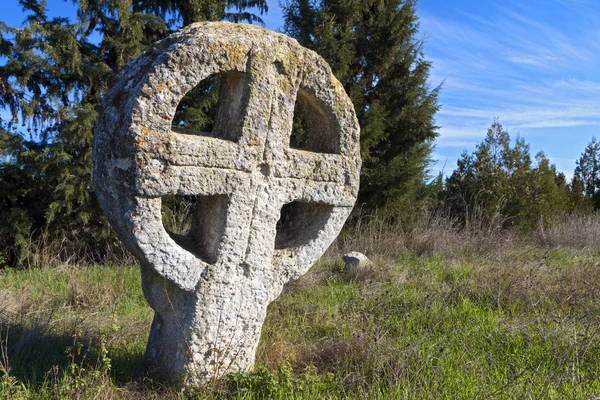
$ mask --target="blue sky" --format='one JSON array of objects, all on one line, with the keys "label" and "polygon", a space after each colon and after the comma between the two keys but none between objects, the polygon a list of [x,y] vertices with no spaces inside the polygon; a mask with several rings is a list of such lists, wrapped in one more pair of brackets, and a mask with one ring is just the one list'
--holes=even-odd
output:
[{"label": "blue sky", "polygon": [[437,122],[441,127],[436,152],[439,168],[447,162],[446,171],[454,169],[456,158],[463,149],[472,150],[482,139],[493,118],[497,117],[513,137],[520,134],[530,144],[533,155],[542,149],[560,170],[571,176],[577,159],[592,136],[599,135],[600,113],[600,3],[596,0],[529,0],[525,1],[457,0],[453,1],[421,0],[419,4],[420,31],[426,39],[425,54],[433,63],[432,84],[445,80],[440,99],[443,107],[437,115]]},{"label": "blue sky", "polygon": [[[442,107],[437,116],[437,123],[441,128],[434,156],[437,161],[434,171],[443,170],[447,175],[455,168],[457,159],[463,150],[472,151],[477,143],[481,142],[493,120],[496,116],[513,137],[521,134],[530,145],[533,156],[542,149],[557,167],[570,177],[580,154],[594,135],[600,136],[600,6],[599,0],[529,0],[525,1],[469,0],[419,0],[418,13],[420,21],[420,36],[426,40],[424,50],[426,58],[433,62],[431,85],[435,86],[444,81],[440,99]],[[19,26],[24,18],[16,0],[3,0],[5,7],[1,20],[12,26]],[[50,16],[74,17],[75,11],[71,3],[60,0],[47,0]],[[269,12],[263,18],[268,28],[278,30],[283,24],[277,0],[269,0]]]}]

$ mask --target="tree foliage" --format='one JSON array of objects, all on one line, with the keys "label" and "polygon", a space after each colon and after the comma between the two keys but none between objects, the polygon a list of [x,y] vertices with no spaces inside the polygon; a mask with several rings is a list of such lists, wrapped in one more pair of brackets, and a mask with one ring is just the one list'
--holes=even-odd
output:
[{"label": "tree foliage", "polygon": [[[77,21],[71,21],[65,18],[48,18],[44,0],[18,0],[26,17],[22,27],[12,28],[0,22],[0,107],[10,112],[10,118],[0,122],[0,262],[22,263],[26,247],[43,230],[56,240],[75,244],[69,253],[78,253],[89,260],[101,258],[108,247],[116,243],[98,207],[91,184],[91,146],[98,105],[112,77],[129,61],[141,53],[147,46],[177,29],[196,21],[225,19],[236,22],[263,22],[248,9],[253,6],[261,14],[267,10],[266,0],[74,0],[77,10]],[[195,118],[203,117],[196,112]]]},{"label": "tree foliage", "polygon": [[464,152],[457,162],[457,168],[446,181],[442,195],[444,203],[450,210],[452,215],[457,216],[467,223],[475,222],[490,227],[517,225],[526,228],[532,228],[541,223],[546,226],[570,209],[570,192],[564,175],[556,170],[555,166],[551,164],[543,152],[537,154],[533,163],[530,154],[530,150],[523,138],[518,137],[513,146],[507,132],[496,119],[488,130],[484,141],[478,145],[472,154]]},{"label": "tree foliage", "polygon": [[431,63],[425,59],[422,51],[423,41],[417,38],[418,26],[415,0],[288,0],[283,3],[285,32],[296,39],[303,45],[314,50],[325,58],[353,101],[361,128],[361,150],[363,162],[359,202],[371,210],[376,208],[400,218],[409,218],[422,204],[426,191],[425,178],[434,140],[437,136],[434,115],[438,109],[438,94],[441,87],[430,88],[428,81]]},{"label": "tree foliage", "polygon": [[600,208],[600,144],[594,136],[584,150],[576,164],[573,177],[572,186],[575,200],[578,204],[583,203],[583,207],[587,204],[593,206],[595,210]]}]

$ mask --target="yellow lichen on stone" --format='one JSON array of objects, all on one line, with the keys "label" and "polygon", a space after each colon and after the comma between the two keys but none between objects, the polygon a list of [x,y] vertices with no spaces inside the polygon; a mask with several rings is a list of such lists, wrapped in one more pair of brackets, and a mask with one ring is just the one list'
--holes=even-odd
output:
[{"label": "yellow lichen on stone", "polygon": [[144,146],[145,141],[143,137],[141,136],[137,136],[135,139],[135,141],[136,147],[140,148]]},{"label": "yellow lichen on stone", "polygon": [[233,48],[229,48],[227,54],[228,54],[229,62],[229,68],[234,69],[239,66],[243,65],[247,58],[247,55],[245,51],[239,48],[235,47]]},{"label": "yellow lichen on stone", "polygon": [[335,78],[333,74],[331,74],[331,82],[335,89],[336,95],[339,99],[344,98],[346,95],[343,87],[339,81]]},{"label": "yellow lichen on stone", "polygon": [[312,74],[314,71],[313,67],[311,65],[307,65],[306,69],[306,73],[308,74]]}]

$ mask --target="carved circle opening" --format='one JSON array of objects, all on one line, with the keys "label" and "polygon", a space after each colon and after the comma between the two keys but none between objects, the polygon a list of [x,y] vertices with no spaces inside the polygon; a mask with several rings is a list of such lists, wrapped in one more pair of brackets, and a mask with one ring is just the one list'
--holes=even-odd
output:
[{"label": "carved circle opening", "polygon": [[247,102],[247,78],[245,73],[234,71],[230,71],[211,75],[200,82],[193,88],[179,101],[172,121],[171,128],[173,132],[185,134],[193,134],[201,136],[212,137],[233,141],[238,141],[241,130],[240,126],[244,110],[244,106]]},{"label": "carved circle opening", "polygon": [[293,126],[289,144],[291,148],[313,152],[321,153],[340,154],[340,144],[339,127],[333,115],[328,112],[326,106],[322,102],[310,95],[307,90],[300,88],[297,95],[294,111],[294,115]]}]

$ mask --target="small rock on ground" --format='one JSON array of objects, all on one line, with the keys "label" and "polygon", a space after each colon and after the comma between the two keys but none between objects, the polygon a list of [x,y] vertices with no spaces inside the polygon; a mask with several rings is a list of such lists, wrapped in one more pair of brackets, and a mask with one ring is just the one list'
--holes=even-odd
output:
[{"label": "small rock on ground", "polygon": [[373,265],[369,258],[363,254],[359,252],[350,252],[345,254],[344,254],[342,258],[345,263],[344,272],[347,273],[356,272],[356,270],[362,269]]}]

